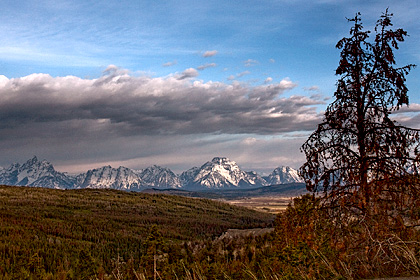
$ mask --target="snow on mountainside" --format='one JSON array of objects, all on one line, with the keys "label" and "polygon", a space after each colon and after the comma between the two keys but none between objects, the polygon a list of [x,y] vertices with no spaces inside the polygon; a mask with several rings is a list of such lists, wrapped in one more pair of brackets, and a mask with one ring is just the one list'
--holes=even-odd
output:
[{"label": "snow on mountainside", "polygon": [[267,177],[265,177],[265,181],[266,180],[268,185],[275,185],[280,184],[293,183],[297,182],[300,183],[304,181],[300,178],[300,177],[297,170],[294,169],[289,167],[282,166],[277,168]]},{"label": "snow on mountainside", "polygon": [[250,181],[254,182],[256,186],[257,185],[265,186],[267,185],[267,181],[262,177],[254,171],[249,171],[251,172],[246,172],[248,176]]},{"label": "snow on mountainside", "polygon": [[186,184],[186,187],[193,188],[216,188],[216,189],[228,187],[257,187],[261,186],[265,183],[263,179],[255,173],[249,173],[241,170],[235,162],[223,157],[215,157],[211,162],[207,162],[198,169],[189,169],[186,174],[182,174],[181,176]]},{"label": "snow on mountainside", "polygon": [[107,166],[91,170],[76,176],[71,176],[67,174],[56,171],[51,163],[45,160],[40,161],[35,157],[21,165],[17,163],[7,168],[0,168],[0,184],[10,185],[43,187],[54,188],[109,188],[121,190],[137,191],[149,188],[178,188],[201,189],[244,188],[254,188],[264,186],[298,182],[302,182],[298,175],[297,171],[289,167],[281,167],[277,168],[268,176],[264,178],[252,171],[248,172],[241,170],[235,162],[224,157],[217,157],[199,167],[192,168],[184,172],[179,176],[175,174],[169,169],[154,165],[143,170],[137,171],[124,167],[114,168]]},{"label": "snow on mountainside", "polygon": [[106,166],[91,170],[83,174],[78,175],[76,178],[76,188],[109,188],[121,190],[138,190],[144,185],[142,179],[132,170],[128,168],[124,167],[120,167],[117,169],[113,168],[110,166]]},{"label": "snow on mountainside", "polygon": [[55,170],[51,163],[47,162],[46,160],[40,161],[35,156],[22,165],[17,163],[12,165],[8,168],[0,171],[0,184],[4,184],[22,186],[30,186],[54,188],[69,188],[73,187],[74,183],[74,178],[63,173],[59,172]]},{"label": "snow on mountainside", "polygon": [[182,186],[186,186],[192,182],[200,170],[200,168],[196,167],[194,167],[188,170],[183,172],[179,177],[180,181],[182,185]]},{"label": "snow on mountainside", "polygon": [[161,167],[156,165],[147,168],[139,172],[139,176],[147,186],[151,187],[174,188],[178,188],[182,187],[180,180],[177,175],[174,174],[170,169]]},{"label": "snow on mountainside", "polygon": [[143,170],[137,171],[124,167],[120,167],[116,169],[110,166],[106,166],[96,169],[90,170],[83,174],[77,176],[76,188],[109,188],[121,190],[138,190],[148,188],[177,188],[181,187],[179,179],[171,170],[154,165]]}]

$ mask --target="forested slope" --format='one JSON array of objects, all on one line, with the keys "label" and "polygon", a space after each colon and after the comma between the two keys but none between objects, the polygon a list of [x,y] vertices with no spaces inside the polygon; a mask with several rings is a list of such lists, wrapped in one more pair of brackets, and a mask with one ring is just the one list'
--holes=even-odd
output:
[{"label": "forested slope", "polygon": [[[221,234],[230,228],[245,228],[264,227],[270,225],[273,216],[211,200],[188,198],[177,196],[125,192],[110,190],[56,190],[40,188],[16,187],[1,186],[0,191],[0,275],[22,277],[26,275],[38,276],[53,275],[61,275],[68,279],[81,277],[81,275],[97,275],[100,271],[110,274],[116,266],[115,261],[130,261],[137,266],[147,267],[148,262],[145,258],[150,248],[150,240],[158,240],[163,245],[161,254],[175,259],[167,259],[166,262],[175,262],[183,244],[199,240],[210,240]],[[160,238],[150,237],[157,234]]]}]

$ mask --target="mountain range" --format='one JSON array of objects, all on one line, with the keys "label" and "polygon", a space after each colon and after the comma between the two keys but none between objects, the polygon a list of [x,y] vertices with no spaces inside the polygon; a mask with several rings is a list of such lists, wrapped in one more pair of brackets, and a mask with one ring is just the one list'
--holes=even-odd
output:
[{"label": "mountain range", "polygon": [[274,185],[302,182],[296,170],[289,167],[278,167],[268,176],[261,176],[254,172],[247,172],[240,169],[236,162],[224,157],[216,157],[199,167],[194,167],[177,176],[169,169],[154,165],[142,170],[135,170],[124,167],[114,168],[110,166],[105,166],[96,169],[92,169],[78,175],[71,175],[62,172],[56,171],[51,163],[45,160],[41,161],[35,156],[23,164],[15,163],[6,168],[0,168],[0,184],[7,185],[43,187],[62,189],[102,188],[132,191],[140,191],[148,188],[197,190],[198,189],[214,189],[251,188]]}]

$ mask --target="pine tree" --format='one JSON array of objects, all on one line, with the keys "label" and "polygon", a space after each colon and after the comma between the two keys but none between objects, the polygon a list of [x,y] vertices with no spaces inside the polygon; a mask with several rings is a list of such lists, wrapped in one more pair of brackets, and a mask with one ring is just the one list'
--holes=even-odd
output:
[{"label": "pine tree", "polygon": [[392,30],[391,15],[387,9],[378,21],[374,30],[375,36],[373,42],[369,41],[370,31],[364,31],[359,13],[349,21],[354,24],[350,31],[350,37],[341,39],[336,47],[341,50],[339,65],[335,73],[340,76],[337,82],[337,89],[334,94],[335,99],[326,110],[324,120],[302,146],[301,150],[305,153],[307,162],[299,169],[310,192],[323,194],[324,202],[333,207],[349,209],[355,213],[371,215],[384,205],[387,213],[410,211],[410,206],[417,205],[420,189],[418,184],[420,155],[419,150],[419,130],[411,129],[401,125],[391,119],[391,114],[409,103],[406,84],[406,75],[416,66],[411,64],[401,67],[396,67],[394,52],[407,35],[406,31],[402,29]]},{"label": "pine tree", "polygon": [[163,256],[167,249],[162,235],[157,225],[152,225],[149,234],[146,239],[144,245],[146,252],[142,259],[142,263],[145,268],[149,273],[153,267],[153,275],[154,279],[157,279],[158,273],[158,263],[162,262]]}]

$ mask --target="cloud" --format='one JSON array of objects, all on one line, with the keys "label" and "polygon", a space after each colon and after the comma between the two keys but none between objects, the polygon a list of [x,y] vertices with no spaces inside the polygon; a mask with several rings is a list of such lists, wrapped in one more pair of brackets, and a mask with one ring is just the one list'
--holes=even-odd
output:
[{"label": "cloud", "polygon": [[241,144],[248,146],[250,146],[254,145],[257,141],[258,140],[254,137],[249,137],[245,138],[244,140],[242,140]]},{"label": "cloud", "polygon": [[164,67],[168,67],[173,66],[177,64],[177,63],[176,59],[175,61],[167,62],[161,65]]},{"label": "cloud", "polygon": [[218,65],[215,63],[208,63],[197,67],[198,70],[203,70],[209,68],[215,67]]},{"label": "cloud", "polygon": [[244,65],[247,67],[254,66],[260,63],[256,60],[250,59],[249,59],[245,61],[244,60]]},{"label": "cloud", "polygon": [[[6,130],[15,131],[34,124],[57,124],[62,122],[72,126],[83,134],[82,128],[90,127],[95,131],[114,131],[118,134],[134,134],[138,133],[159,134],[176,133],[180,134],[207,133],[254,133],[265,134],[308,129],[319,116],[311,106],[317,102],[303,96],[277,99],[286,91],[297,86],[291,80],[284,80],[275,84],[256,86],[249,86],[238,83],[228,84],[217,82],[188,81],[188,78],[197,76],[197,70],[192,68],[172,77],[160,77],[132,76],[126,71],[110,66],[103,76],[97,79],[83,79],[71,76],[61,77],[52,77],[46,74],[33,74],[22,78],[8,79],[3,76],[0,80],[0,110],[2,137]],[[307,121],[297,121],[299,115],[305,116]],[[78,126],[85,121],[87,126]],[[279,113],[288,111],[287,115]]]},{"label": "cloud", "polygon": [[317,86],[316,85],[309,87],[305,87],[304,90],[306,91],[319,92],[320,90],[321,89]]},{"label": "cloud", "polygon": [[[294,83],[288,79],[284,79],[279,83],[275,84],[271,84],[257,87],[255,87],[253,92],[249,94],[250,98],[262,101],[273,100],[279,96],[282,91],[296,87]],[[286,100],[292,101],[293,99],[293,103],[299,104],[299,106],[314,105],[318,102],[309,101],[310,99],[304,96],[292,96]],[[302,103],[303,102],[298,99],[305,100],[306,104]]]},{"label": "cloud", "polygon": [[403,106],[395,113],[406,113],[410,112],[411,113],[416,112],[414,113],[420,112],[420,104],[414,103],[412,103],[407,106]]},{"label": "cloud", "polygon": [[412,103],[408,106],[402,106],[399,110],[392,112],[393,119],[395,119],[395,120],[403,125],[411,128],[420,129],[420,104],[414,103]]},{"label": "cloud", "polygon": [[248,75],[252,72],[246,71],[244,71],[235,75],[231,75],[226,79],[231,80],[236,80],[234,79],[240,78],[244,76]]},{"label": "cloud", "polygon": [[271,63],[275,63],[275,59],[271,59],[273,58],[269,59],[270,64]]},{"label": "cloud", "polygon": [[236,77],[239,78],[250,74],[252,72],[248,71],[244,71],[242,72],[237,74]]},{"label": "cloud", "polygon": [[[198,70],[191,68],[180,74],[164,77],[134,76],[129,71],[110,65],[101,77],[96,79],[84,79],[72,76],[60,77],[53,77],[47,74],[34,74],[19,78],[9,79],[0,75],[0,150],[2,161],[15,162],[19,153],[22,160],[35,154],[48,159],[77,160],[93,166],[109,160],[117,161],[135,159],[137,164],[147,161],[151,164],[168,163],[171,157],[183,158],[181,154],[196,153],[208,160],[214,155],[214,151],[223,151],[225,156],[230,156],[228,151],[242,140],[231,142],[223,140],[251,134],[255,138],[298,131],[312,131],[321,118],[316,108],[320,101],[302,96],[283,97],[284,93],[294,88],[296,84],[289,80],[283,80],[276,84],[253,86],[243,83],[204,82],[187,78],[196,76]],[[239,156],[242,151],[238,150],[232,157]],[[214,144],[206,143],[213,138]]]},{"label": "cloud", "polygon": [[205,57],[211,57],[215,56],[218,52],[217,50],[213,50],[209,51],[205,51],[202,56]]},{"label": "cloud", "polygon": [[270,77],[267,77],[264,82],[264,83],[268,84],[266,83],[270,83],[274,80]]},{"label": "cloud", "polygon": [[197,70],[193,68],[189,68],[185,70],[180,74],[176,75],[177,79],[180,80],[192,78],[199,76],[199,74]]}]

